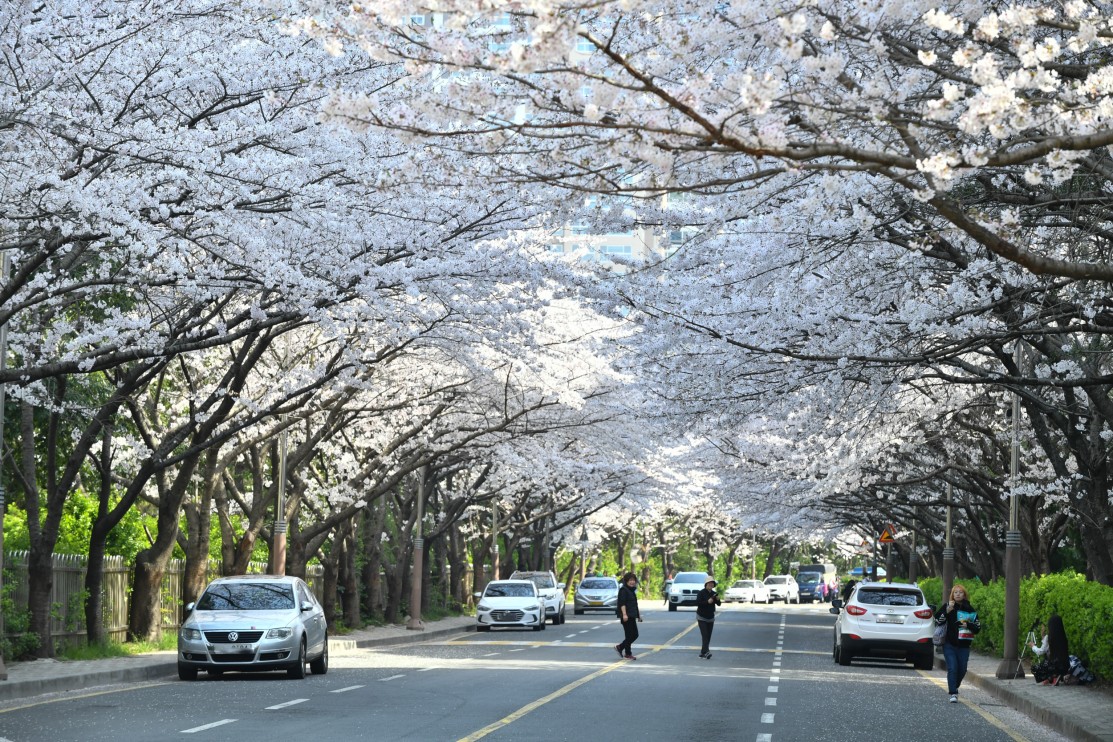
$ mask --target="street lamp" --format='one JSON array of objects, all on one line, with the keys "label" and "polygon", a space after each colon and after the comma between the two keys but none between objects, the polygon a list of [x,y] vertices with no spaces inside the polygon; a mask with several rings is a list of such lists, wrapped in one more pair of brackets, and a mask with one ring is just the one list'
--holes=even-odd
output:
[{"label": "street lamp", "polygon": [[586,563],[586,552],[590,543],[586,529],[586,523],[582,528],[579,543],[581,550],[581,583],[585,577]]},{"label": "street lamp", "polygon": [[[1013,490],[1010,496],[1008,530],[1006,534],[1005,567],[1004,645],[1003,658],[996,672],[997,679],[1017,679],[1025,676],[1017,651],[1019,636],[1019,595],[1021,571],[1021,534],[1019,530],[1019,505],[1016,490],[1019,465],[1019,447],[1021,406],[1019,392],[1014,391],[1012,402],[1012,438],[1010,468],[1010,477]],[[1022,375],[1023,351],[1019,337],[1014,345],[1014,364],[1018,378]]]}]

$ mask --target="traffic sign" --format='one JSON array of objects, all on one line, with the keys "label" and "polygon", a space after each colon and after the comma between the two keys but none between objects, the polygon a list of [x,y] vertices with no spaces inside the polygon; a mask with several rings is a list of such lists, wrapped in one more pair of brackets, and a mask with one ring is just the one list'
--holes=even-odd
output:
[{"label": "traffic sign", "polygon": [[895,541],[895,537],[896,528],[890,523],[882,532],[878,540],[881,543],[892,543]]}]

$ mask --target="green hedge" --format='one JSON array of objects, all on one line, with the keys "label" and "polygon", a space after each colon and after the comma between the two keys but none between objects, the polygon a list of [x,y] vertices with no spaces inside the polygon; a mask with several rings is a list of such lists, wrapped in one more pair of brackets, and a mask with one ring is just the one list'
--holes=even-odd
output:
[{"label": "green hedge", "polygon": [[[1029,629],[1035,622],[1046,619],[1051,613],[1058,613],[1063,619],[1071,654],[1077,655],[1087,667],[1104,680],[1113,678],[1113,588],[1088,580],[1081,574],[1066,572],[1057,574],[1030,577],[1023,579],[1020,586],[1019,652]],[[1005,582],[1002,578],[984,586],[977,579],[955,581],[967,587],[972,605],[977,608],[983,626],[974,643],[974,648],[1003,657]],[[942,603],[940,578],[929,578],[919,582],[928,602],[938,606]]]}]

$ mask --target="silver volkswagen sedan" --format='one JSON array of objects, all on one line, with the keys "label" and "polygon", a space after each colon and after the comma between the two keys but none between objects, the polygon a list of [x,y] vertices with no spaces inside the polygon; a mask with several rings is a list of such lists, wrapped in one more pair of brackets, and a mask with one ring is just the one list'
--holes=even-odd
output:
[{"label": "silver volkswagen sedan", "polygon": [[187,615],[178,634],[178,673],[181,680],[195,680],[199,670],[205,669],[210,675],[218,675],[226,670],[249,671],[285,670],[291,678],[305,678],[307,661],[314,674],[324,674],[328,667],[328,643],[324,611],[304,581],[295,576],[246,575],[219,578],[210,583],[196,604],[186,605]]}]

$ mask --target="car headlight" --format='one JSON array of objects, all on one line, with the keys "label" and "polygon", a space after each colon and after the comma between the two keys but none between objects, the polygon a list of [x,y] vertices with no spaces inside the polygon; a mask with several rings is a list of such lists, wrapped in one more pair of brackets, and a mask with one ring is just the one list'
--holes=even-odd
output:
[{"label": "car headlight", "polygon": [[189,641],[200,641],[202,637],[201,631],[197,629],[183,627],[181,630],[181,639]]},{"label": "car headlight", "polygon": [[490,610],[490,606],[481,601],[477,606],[477,610],[486,612]]},{"label": "car headlight", "polygon": [[288,627],[284,628],[273,628],[268,630],[266,634],[266,638],[271,639],[282,639],[290,637],[293,633],[293,629]]},{"label": "car headlight", "polygon": [[540,604],[534,604],[529,606],[528,606],[524,609],[528,611],[533,611],[541,609],[540,608]]}]

